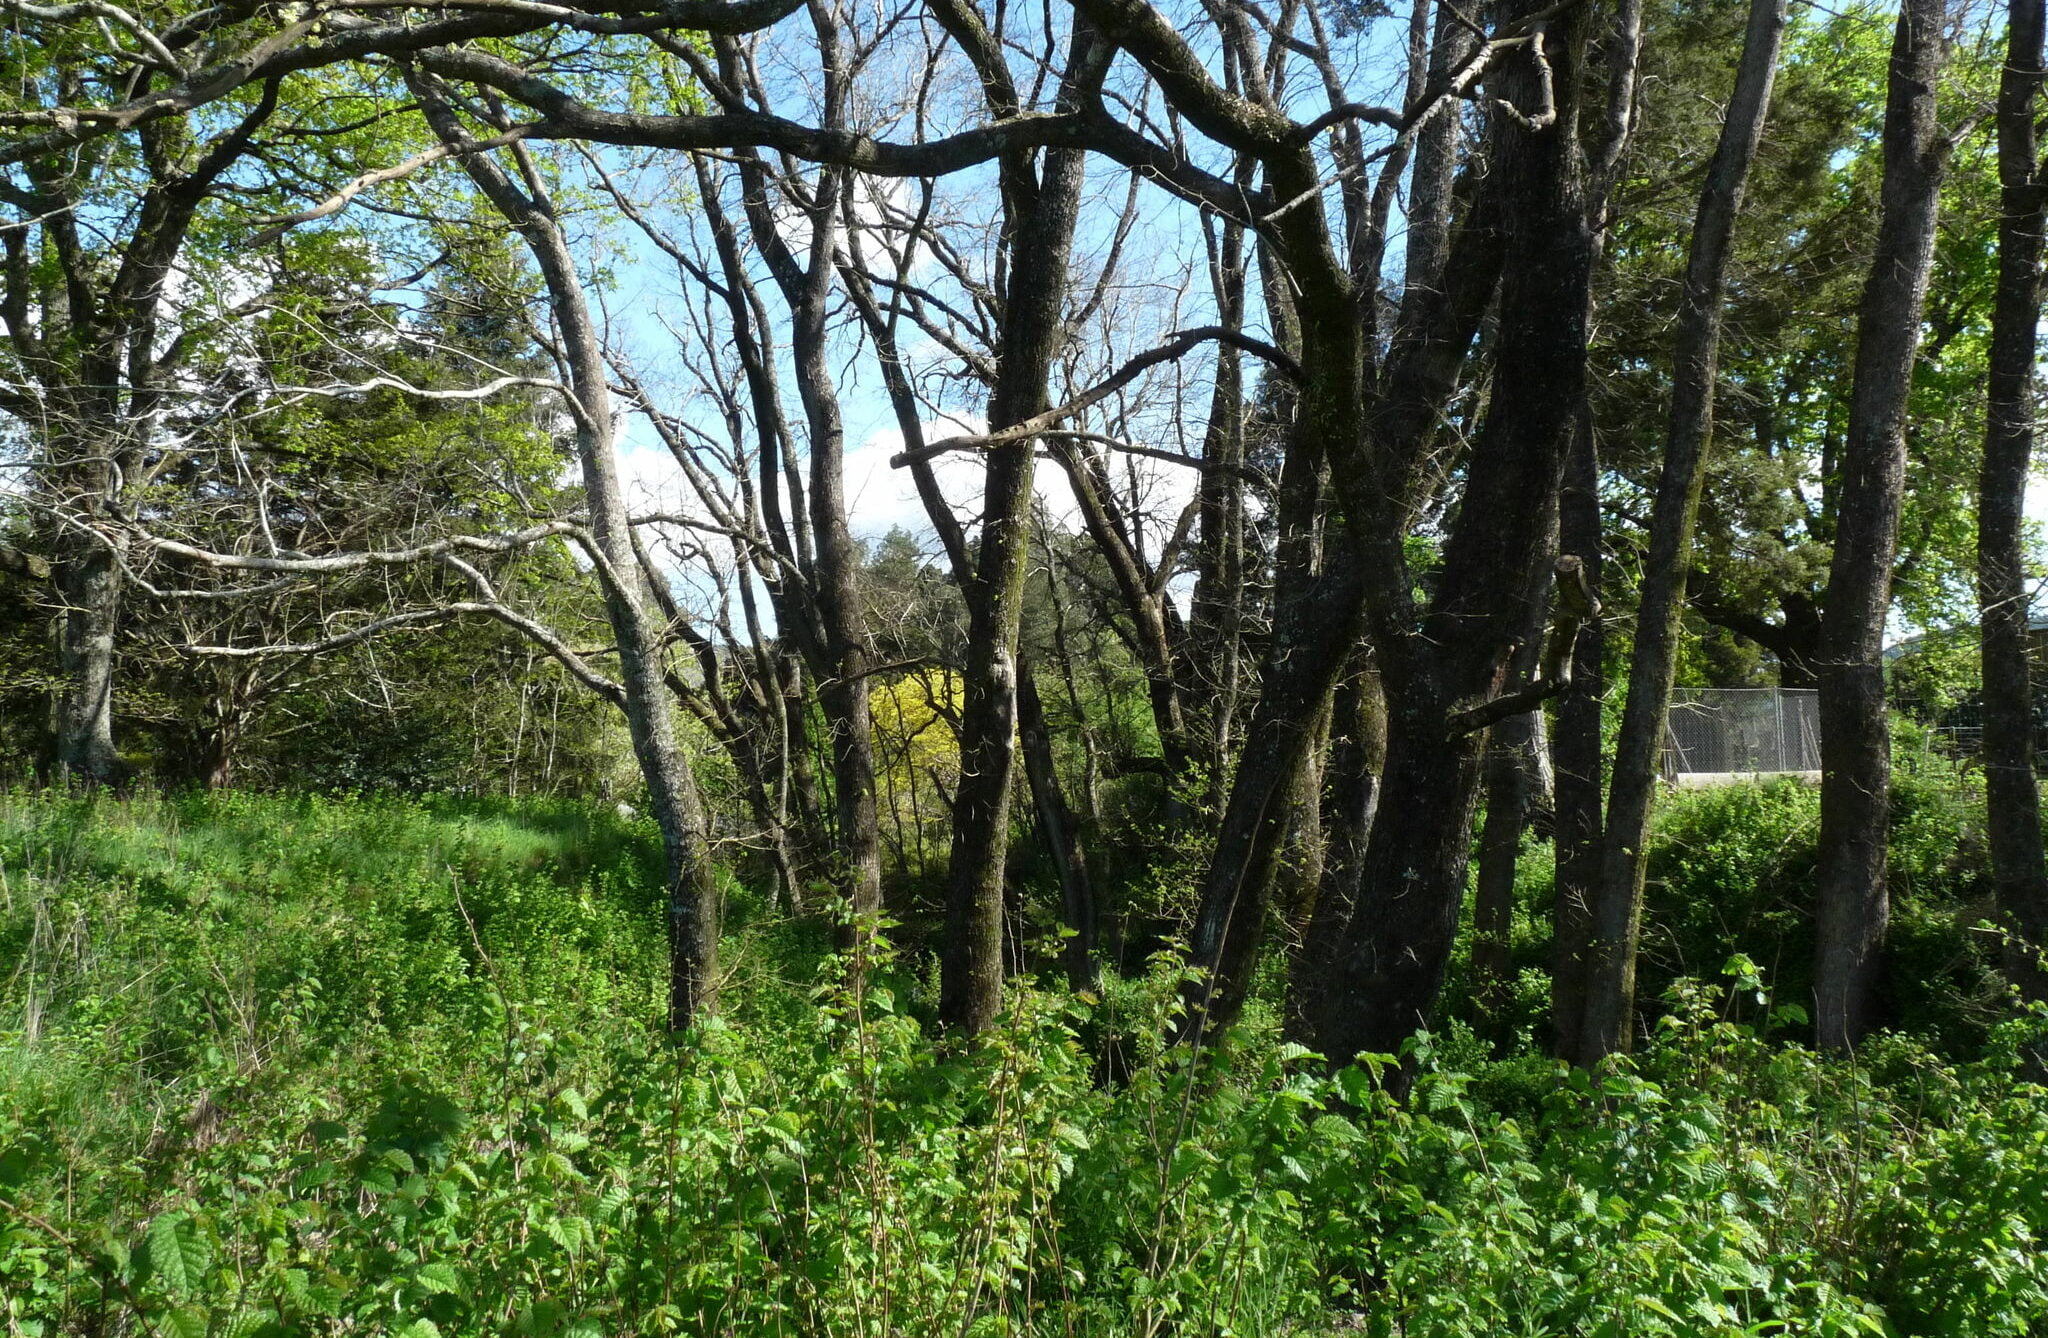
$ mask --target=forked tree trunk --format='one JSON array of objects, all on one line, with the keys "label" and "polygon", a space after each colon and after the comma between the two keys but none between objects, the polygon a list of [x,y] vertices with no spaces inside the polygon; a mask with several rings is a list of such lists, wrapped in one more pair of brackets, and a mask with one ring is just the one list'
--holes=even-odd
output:
[{"label": "forked tree trunk", "polygon": [[1590,956],[1584,1012],[1572,1058],[1587,1065],[1628,1045],[1634,1002],[1635,965],[1649,825],[1666,716],[1676,673],[1693,535],[1712,428],[1726,271],[1737,217],[1765,123],[1786,19],[1786,0],[1752,0],[1735,87],[1699,201],[1678,318],[1669,433],[1651,519],[1627,697],[1614,754],[1611,793],[1590,916]]},{"label": "forked tree trunk", "polygon": [[[2044,0],[2010,0],[2007,57],[1998,95],[1998,157],[2001,186],[1998,243],[1998,283],[1993,310],[1985,445],[1980,480],[1978,574],[1982,637],[1984,740],[1988,837],[1998,900],[2008,934],[2007,973],[2029,1002],[2048,1000],[2048,865],[2044,865],[2039,789],[2035,774],[2035,692],[2029,654],[2029,600],[2025,582],[2024,505],[2033,449],[2037,328],[2041,313],[2044,231],[2048,231],[2048,193],[2041,182],[2035,120],[2044,74]],[[2035,1067],[2048,1067],[2048,1045],[2035,1045]]]},{"label": "forked tree trunk", "polygon": [[[1347,545],[1333,552],[1330,571],[1316,577],[1303,572],[1281,580],[1276,591],[1273,628],[1262,667],[1260,693],[1254,705],[1217,835],[1190,944],[1192,960],[1205,970],[1204,978],[1189,991],[1180,1037],[1191,1041],[1230,1026],[1240,1014],[1255,969],[1279,864],[1297,804],[1317,802],[1302,785],[1336,681],[1364,627],[1360,576]],[[1318,889],[1317,912],[1341,913]],[[1320,968],[1311,964],[1304,973],[1304,986],[1312,984]]]},{"label": "forked tree trunk", "polygon": [[1835,541],[1822,626],[1819,670],[1822,782],[1817,891],[1816,1036],[1822,1047],[1853,1047],[1874,1024],[1881,952],[1889,915],[1886,866],[1890,765],[1882,654],[1896,552],[1906,456],[1907,404],[1934,248],[1940,186],[1950,145],[1937,123],[1936,89],[1946,61],[1946,0],[1905,0],[1896,23],[1884,123],[1882,204],[1876,247],[1861,303],[1848,429],[1842,452]]},{"label": "forked tree trunk", "polygon": [[1540,105],[1539,83],[1555,87],[1554,115],[1539,123],[1503,117],[1494,136],[1493,166],[1510,253],[1500,288],[1500,330],[1491,408],[1472,455],[1436,598],[1419,632],[1383,631],[1377,642],[1389,688],[1389,746],[1382,804],[1370,843],[1356,907],[1323,987],[1308,1012],[1321,1052],[1340,1064],[1361,1051],[1389,1053],[1434,1018],[1462,907],[1484,731],[1462,732],[1452,725],[1455,714],[1497,694],[1504,684],[1512,649],[1525,622],[1526,578],[1550,539],[1544,507],[1529,504],[1554,492],[1581,400],[1590,250],[1576,147],[1577,19],[1574,10],[1537,29],[1549,70],[1524,53],[1504,67],[1499,92],[1519,106]]},{"label": "forked tree trunk", "polygon": [[[1380,779],[1386,759],[1386,704],[1378,673],[1367,650],[1353,652],[1357,668],[1340,682],[1333,700],[1322,791],[1324,846],[1320,884],[1308,916],[1291,926],[1302,950],[1313,940],[1341,931],[1343,915],[1354,903],[1365,854],[1380,797]],[[1308,953],[1297,950],[1296,976],[1308,967]]]}]

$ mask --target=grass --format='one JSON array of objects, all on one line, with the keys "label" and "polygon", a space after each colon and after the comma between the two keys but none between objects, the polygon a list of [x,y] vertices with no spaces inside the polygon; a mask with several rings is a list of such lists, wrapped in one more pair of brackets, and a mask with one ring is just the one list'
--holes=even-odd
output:
[{"label": "grass", "polygon": [[71,799],[0,795],[0,1331],[12,1335],[1148,1334],[2037,1335],[2048,1333],[2048,1109],[2013,1073],[2011,1025],[1959,1063],[1901,1036],[1844,1065],[1759,1036],[1756,971],[1674,985],[1654,1044],[1598,1075],[1567,1074],[1532,1053],[1497,1062],[1459,1030],[1423,1043],[1414,1101],[1392,1107],[1358,1068],[1334,1074],[1255,1026],[1209,1056],[1159,1055],[1113,1090],[1096,1083],[1091,1046],[1107,1032],[1156,1035],[1178,995],[1173,964],[1107,983],[1099,1004],[1019,981],[997,1032],[972,1049],[935,1044],[922,1017],[929,980],[882,949],[866,977],[848,977],[816,927],[781,921],[733,890],[726,1015],[676,1044],[656,1034],[662,975],[657,841],[643,824],[580,805],[234,795]]}]

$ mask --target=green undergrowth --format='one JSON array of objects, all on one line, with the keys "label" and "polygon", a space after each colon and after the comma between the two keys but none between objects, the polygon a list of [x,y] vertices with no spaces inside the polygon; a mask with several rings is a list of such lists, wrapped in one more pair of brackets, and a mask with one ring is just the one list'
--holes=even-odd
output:
[{"label": "green undergrowth", "polygon": [[[1780,1002],[1810,1001],[1815,943],[1814,895],[1820,815],[1819,787],[1790,777],[1671,792],[1659,801],[1648,861],[1637,986],[1638,1001],[1653,1014],[1678,980],[1713,975],[1732,954],[1755,960]],[[1888,848],[1890,923],[1879,983],[1879,1011],[1887,1028],[1915,1035],[1947,1058],[1973,1058],[1984,1053],[1996,1026],[2012,1013],[2000,962],[2003,946],[1985,836],[1982,772],[1935,753],[1901,747],[1894,763]],[[1520,852],[1512,943],[1515,977],[1499,1031],[1528,1037],[1547,1035],[1556,854],[1549,842],[1530,836]],[[1805,1009],[1762,1009],[1737,996],[1730,1013],[1782,1040],[1811,1043],[1813,1027]],[[1450,997],[1454,1016],[1474,994],[1467,927]],[[1485,1029],[1474,1009],[1464,1009],[1471,1022]]]},{"label": "green undergrowth", "polygon": [[[0,800],[0,1319],[7,1335],[545,1335],[730,1334],[2037,1335],[2048,1333],[2048,1103],[2013,1078],[2004,1031],[1967,1065],[1890,1038],[1847,1065],[1764,1040],[1747,1024],[1764,986],[1742,958],[1712,985],[1681,980],[1650,1046],[1596,1076],[1566,1074],[1535,1055],[1466,1062],[1458,1043],[1420,1045],[1412,1100],[1389,1103],[1363,1068],[1336,1073],[1255,1027],[1198,1061],[1170,1051],[1105,1087],[1085,1046],[1103,1005],[1021,985],[986,1044],[947,1051],[902,1002],[917,992],[883,950],[861,984],[821,953],[822,934],[779,921],[731,889],[725,1016],[673,1045],[652,1031],[661,995],[658,847],[650,830],[606,812],[565,806],[231,796],[91,802],[14,795]],[[1125,1029],[1163,1029],[1178,984],[1167,962],[1104,989]]]}]

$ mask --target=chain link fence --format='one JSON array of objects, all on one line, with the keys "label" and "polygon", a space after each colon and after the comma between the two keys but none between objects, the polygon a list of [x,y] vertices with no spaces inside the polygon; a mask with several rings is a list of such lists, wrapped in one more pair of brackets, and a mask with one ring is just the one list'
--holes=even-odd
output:
[{"label": "chain link fence", "polygon": [[1706,784],[1753,775],[1818,773],[1821,767],[1817,691],[1777,688],[1737,689],[1676,689],[1668,716],[1662,767],[1665,778],[1679,784]]}]

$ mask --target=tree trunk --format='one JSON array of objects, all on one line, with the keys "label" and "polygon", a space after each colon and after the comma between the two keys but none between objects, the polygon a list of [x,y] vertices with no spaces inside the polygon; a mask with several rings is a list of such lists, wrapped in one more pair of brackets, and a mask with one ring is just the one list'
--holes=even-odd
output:
[{"label": "tree trunk", "polygon": [[1495,725],[1485,761],[1484,804],[1475,887],[1474,934],[1472,953],[1476,1010],[1482,1020],[1480,1031],[1500,1049],[1507,1040],[1504,1013],[1512,993],[1512,929],[1518,856],[1534,800],[1535,788],[1530,752],[1536,741],[1533,728],[1541,712],[1529,712]]},{"label": "tree trunk", "polygon": [[[630,738],[664,842],[667,880],[666,913],[670,966],[666,1025],[679,1032],[716,1007],[718,907],[700,795],[676,735],[664,661],[664,630],[646,608],[624,491],[616,469],[608,367],[571,252],[539,177],[517,147],[524,191],[489,157],[474,151],[457,156],[466,172],[525,241],[543,278],[569,376],[569,408],[575,420],[577,451],[608,618],[615,640]],[[461,146],[468,136],[436,86],[414,76],[407,80],[442,142]]]},{"label": "tree trunk", "polygon": [[[806,423],[809,475],[807,502],[810,559],[801,591],[785,591],[777,607],[794,625],[784,629],[803,648],[817,685],[832,776],[837,842],[830,865],[848,917],[839,927],[840,948],[853,950],[863,921],[871,923],[881,908],[881,849],[867,674],[872,662],[858,578],[861,556],[848,524],[844,483],[844,427],[830,358],[828,325],[840,238],[839,217],[850,174],[839,167],[825,166],[807,189],[786,189],[783,198],[802,211],[808,225],[808,251],[800,260],[783,237],[789,220],[777,217],[769,199],[775,189],[757,155],[746,153],[740,160],[751,232],[791,310],[791,357]],[[823,122],[830,130],[842,127],[846,96],[835,31],[823,21],[816,24],[826,75]],[[774,393],[772,375],[751,378],[757,395]],[[735,263],[728,267],[728,282],[737,289],[746,279]]]},{"label": "tree trunk", "polygon": [[1046,851],[1054,863],[1061,886],[1063,921],[1071,932],[1063,951],[1070,985],[1075,990],[1094,990],[1099,979],[1096,902],[1076,820],[1065,798],[1054,763],[1049,730],[1032,667],[1027,663],[1019,676],[1019,732],[1029,787]]},{"label": "tree trunk", "polygon": [[[1558,701],[1553,756],[1555,764],[1554,883],[1551,1008],[1554,1052],[1560,1057],[1577,1060],[1577,1034],[1588,987],[1594,896],[1604,824],[1604,631],[1598,622],[1580,634],[1571,688]],[[1581,416],[1559,497],[1559,523],[1563,546],[1585,560],[1588,583],[1597,594],[1604,574],[1598,490],[1600,468],[1590,413]]]},{"label": "tree trunk", "polygon": [[[2029,599],[2025,584],[2024,503],[2033,450],[2037,329],[2041,313],[2044,231],[2048,231],[2048,198],[2037,167],[2036,103],[2044,78],[2044,0],[2010,0],[2007,55],[1998,96],[1998,158],[2001,187],[1998,245],[1998,281],[1993,310],[1985,445],[1980,480],[1978,571],[1983,670],[1983,748],[1987,785],[1987,828],[1997,896],[2010,938],[2006,954],[2008,974],[2028,1002],[2048,1002],[2048,864],[2044,863],[2039,792],[2035,772],[2035,698],[2029,651]],[[2048,1048],[2036,1043],[2035,1067],[2048,1067]]]},{"label": "tree trunk", "polygon": [[1883,137],[1882,207],[1874,258],[1861,302],[1848,431],[1842,453],[1835,541],[1822,627],[1819,675],[1823,775],[1818,861],[1818,936],[1815,980],[1817,1041],[1828,1049],[1852,1047],[1873,1026],[1880,956],[1889,914],[1886,867],[1890,763],[1882,659],[1905,469],[1907,403],[1934,247],[1940,184],[1949,147],[1936,119],[1936,87],[1945,63],[1945,0],[1905,0],[1895,27]]},{"label": "tree trunk", "polygon": [[[832,845],[820,796],[811,738],[812,730],[808,703],[802,681],[803,671],[797,656],[786,657],[779,705],[782,721],[780,776],[794,809],[794,828],[797,838],[797,870],[799,879],[806,882],[819,877],[819,871],[829,865]],[[799,888],[797,909],[807,909],[809,887]]]},{"label": "tree trunk", "polygon": [[1677,667],[1693,534],[1712,431],[1725,277],[1734,228],[1766,119],[1786,17],[1786,0],[1753,0],[1735,87],[1699,202],[1678,318],[1670,428],[1651,521],[1626,703],[1617,742],[1599,874],[1591,909],[1591,954],[1584,1012],[1575,1059],[1587,1065],[1628,1045],[1634,1002],[1634,977],[1648,833],[1667,712]]},{"label": "tree trunk", "polygon": [[[1271,636],[1262,668],[1261,683],[1219,827],[1190,944],[1192,961],[1205,970],[1204,979],[1190,990],[1180,1038],[1192,1040],[1227,1027],[1239,1016],[1255,968],[1278,864],[1297,802],[1315,803],[1314,796],[1301,794],[1300,779],[1320,735],[1318,726],[1341,670],[1363,631],[1362,581],[1348,547],[1338,550],[1323,577],[1280,580]],[[1311,989],[1321,972],[1311,964],[1296,988]],[[1318,915],[1325,907],[1318,892]]]},{"label": "tree trunk", "polygon": [[1326,984],[1310,1015],[1321,1052],[1340,1063],[1363,1051],[1391,1053],[1434,1017],[1461,910],[1484,732],[1461,733],[1452,726],[1453,715],[1499,693],[1526,616],[1527,576],[1549,542],[1547,508],[1530,502],[1553,495],[1582,397],[1590,244],[1576,145],[1576,12],[1540,30],[1548,71],[1526,54],[1504,67],[1499,92],[1520,107],[1539,104],[1538,83],[1555,87],[1554,116],[1542,123],[1499,117],[1492,168],[1512,259],[1502,276],[1495,380],[1487,420],[1474,447],[1436,598],[1419,631],[1381,628],[1375,642],[1389,687],[1389,752],[1381,810],[1370,842],[1358,903]]},{"label": "tree trunk", "polygon": [[[1204,792],[1211,808],[1220,804],[1243,679],[1244,539],[1244,404],[1242,358],[1237,348],[1219,344],[1210,406],[1202,444],[1204,466],[1199,479],[1198,541],[1194,553],[1196,569],[1188,652],[1181,670],[1200,741]],[[1212,281],[1219,309],[1219,323],[1232,330],[1242,327],[1246,285],[1243,226],[1235,222],[1224,223],[1212,254]]]},{"label": "tree trunk", "polygon": [[[1481,1031],[1501,1047],[1507,1039],[1501,1017],[1512,986],[1511,935],[1517,867],[1522,837],[1537,798],[1537,749],[1543,746],[1541,707],[1500,721],[1492,727],[1483,764],[1484,809],[1474,890],[1474,931],[1472,961]],[[1522,643],[1511,661],[1508,682],[1519,685],[1539,673],[1547,606],[1548,564],[1538,564],[1531,580]]]},{"label": "tree trunk", "polygon": [[1288,817],[1276,874],[1276,909],[1287,924],[1300,924],[1309,920],[1325,877],[1327,841],[1323,797],[1333,698],[1327,694],[1310,727],[1308,749],[1282,802]]},{"label": "tree trunk", "polygon": [[826,246],[828,211],[818,211],[811,226],[821,239],[812,254],[812,290],[801,305],[795,349],[801,390],[810,423],[810,503],[815,550],[814,579],[817,625],[819,701],[829,738],[838,839],[839,882],[852,920],[841,929],[841,948],[851,948],[863,921],[871,923],[881,910],[881,861],[868,674],[871,665],[864,608],[858,585],[860,553],[848,527],[843,480],[843,429],[826,356],[825,309],[832,269]]},{"label": "tree trunk", "polygon": [[250,698],[255,695],[254,673],[229,672],[219,673],[209,713],[213,719],[204,734],[204,749],[201,771],[201,781],[208,790],[224,790],[233,783],[242,742],[251,712]]},{"label": "tree trunk", "polygon": [[56,711],[56,758],[60,783],[88,786],[109,785],[119,780],[119,764],[112,735],[112,700],[115,671],[114,656],[124,585],[115,545],[125,547],[125,541],[112,535],[100,540],[68,530],[59,536],[56,561],[52,563],[53,584],[65,610],[59,634],[59,668],[63,684]]},{"label": "tree trunk", "polygon": [[[990,450],[984,474],[981,527],[972,578],[962,586],[969,617],[960,736],[961,777],[955,797],[939,1007],[941,1024],[972,1035],[988,1028],[1000,1008],[1002,976],[1002,913],[1016,734],[1018,642],[1029,547],[1035,441],[1026,439]],[[1068,268],[1087,156],[1077,149],[1049,149],[1034,188],[1005,190],[1015,242],[1010,254],[998,383],[990,401],[990,430],[1012,426],[1049,408],[1049,374],[1063,342]],[[1069,69],[1059,103],[1070,108],[1086,89],[1098,88],[1109,54],[1088,24],[1077,19],[1071,38]],[[1030,174],[1028,165],[1012,161],[1004,166],[1015,188]]]},{"label": "tree trunk", "polygon": [[[1378,673],[1367,650],[1362,648],[1353,656],[1358,668],[1340,682],[1333,700],[1322,797],[1325,844],[1320,883],[1309,916],[1291,926],[1301,945],[1341,930],[1343,915],[1355,901],[1358,882],[1380,797],[1380,780],[1386,760],[1386,704]],[[1305,966],[1305,954],[1296,954],[1304,960],[1297,963],[1296,976]]]},{"label": "tree trunk", "polygon": [[[1404,261],[1404,291],[1439,285],[1450,234],[1453,187],[1462,117],[1442,112],[1432,118],[1415,134]],[[1438,3],[1429,69],[1429,80],[1441,83],[1467,57],[1474,39],[1451,4]]]}]

